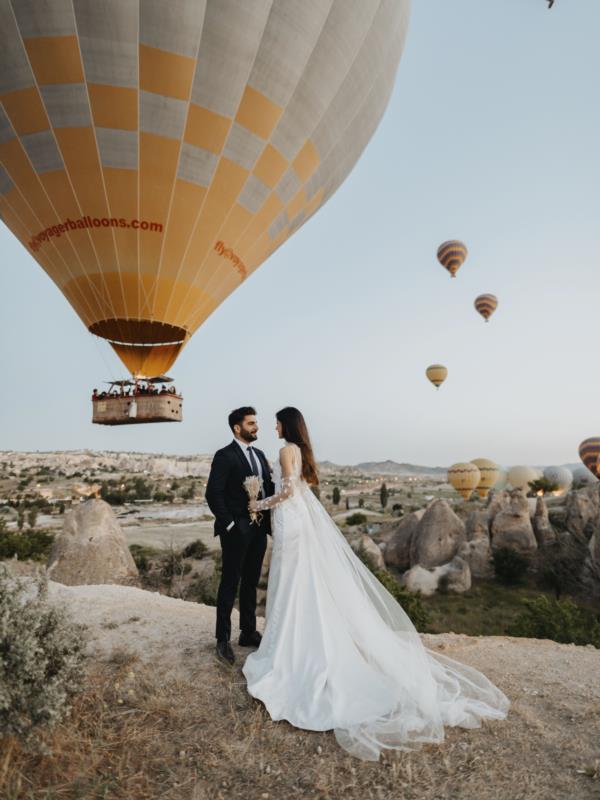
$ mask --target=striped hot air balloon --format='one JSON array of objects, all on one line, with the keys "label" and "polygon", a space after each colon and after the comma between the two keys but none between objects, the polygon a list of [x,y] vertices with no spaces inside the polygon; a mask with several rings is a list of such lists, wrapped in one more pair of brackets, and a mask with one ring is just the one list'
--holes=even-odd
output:
[{"label": "striped hot air balloon", "polygon": [[444,366],[439,364],[435,364],[429,366],[426,370],[426,376],[431,383],[439,390],[439,387],[446,379],[448,372],[447,368]]},{"label": "striped hot air balloon", "polygon": [[498,300],[496,296],[492,294],[482,294],[477,297],[474,302],[474,306],[477,311],[484,319],[487,322],[498,306]]},{"label": "striped hot air balloon", "polygon": [[451,466],[448,470],[447,476],[449,484],[466,500],[468,500],[481,481],[481,474],[479,469],[473,462],[460,462]]},{"label": "striped hot air balloon", "polygon": [[496,484],[500,476],[500,469],[494,461],[484,458],[472,459],[471,463],[478,467],[481,476],[480,481],[476,488],[478,495],[482,498],[486,498],[489,492]]},{"label": "striped hot air balloon", "polygon": [[460,241],[456,240],[449,240],[440,245],[437,252],[437,258],[444,268],[448,270],[452,278],[456,277],[456,273],[466,259],[468,252],[466,245]]},{"label": "striped hot air balloon", "polygon": [[390,97],[406,31],[410,0],[71,0],[0,0],[0,212],[4,222],[54,281],[91,332],[108,340],[133,375],[164,374],[196,329],[255,270],[329,199],[352,169],[378,125]]},{"label": "striped hot air balloon", "polygon": [[579,446],[579,457],[585,466],[596,478],[600,478],[600,472],[598,468],[598,459],[600,455],[600,437],[591,437],[584,440]]}]

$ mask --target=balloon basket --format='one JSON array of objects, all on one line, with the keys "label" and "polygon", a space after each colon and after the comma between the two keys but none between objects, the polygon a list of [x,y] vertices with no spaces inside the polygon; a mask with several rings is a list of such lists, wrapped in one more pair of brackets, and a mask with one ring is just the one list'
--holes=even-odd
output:
[{"label": "balloon basket", "polygon": [[163,394],[130,396],[109,396],[105,398],[94,399],[92,403],[93,409],[92,423],[106,425],[124,425],[166,422],[181,422],[183,418],[182,411],[182,397],[168,392]]}]

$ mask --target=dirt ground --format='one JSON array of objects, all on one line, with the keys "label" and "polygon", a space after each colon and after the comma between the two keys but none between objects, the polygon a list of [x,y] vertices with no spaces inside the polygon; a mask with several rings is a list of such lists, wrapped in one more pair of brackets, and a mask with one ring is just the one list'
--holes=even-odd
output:
[{"label": "dirt ground", "polygon": [[425,646],[482,670],[513,702],[507,721],[488,723],[478,730],[448,729],[445,743],[415,752],[384,755],[378,764],[360,762],[341,751],[332,734],[298,731],[285,722],[273,723],[262,706],[247,695],[241,668],[247,651],[236,647],[237,663],[233,669],[216,661],[213,647],[214,609],[127,587],[67,587],[51,584],[52,598],[66,603],[75,618],[91,627],[90,658],[93,689],[55,736],[54,752],[18,783],[18,759],[4,798],[164,798],[176,800],[331,798],[387,800],[583,800],[600,797],[600,651],[591,646],[581,647],[540,640],[443,634],[422,636]]}]

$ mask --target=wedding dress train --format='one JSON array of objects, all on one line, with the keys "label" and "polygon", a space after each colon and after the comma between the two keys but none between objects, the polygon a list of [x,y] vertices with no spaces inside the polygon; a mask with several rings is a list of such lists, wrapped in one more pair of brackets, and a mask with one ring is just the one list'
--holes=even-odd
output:
[{"label": "wedding dress train", "polygon": [[273,469],[277,495],[262,502],[262,508],[272,507],[273,546],[266,603],[266,623],[260,648],[248,657],[243,668],[250,694],[263,702],[273,720],[286,720],[296,727],[316,731],[334,730],[338,743],[350,753],[364,760],[377,760],[382,749],[412,750],[424,743],[438,743],[444,740],[444,726],[479,727],[482,719],[504,720],[510,704],[506,696],[479,671],[426,648],[406,613],[355,554],[301,475],[301,450],[294,446],[294,475],[282,479],[280,464]]}]

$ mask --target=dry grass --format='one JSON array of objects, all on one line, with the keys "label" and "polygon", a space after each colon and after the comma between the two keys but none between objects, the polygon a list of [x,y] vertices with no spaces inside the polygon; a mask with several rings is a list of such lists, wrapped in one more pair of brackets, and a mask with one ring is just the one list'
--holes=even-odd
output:
[{"label": "dry grass", "polygon": [[[556,703],[557,725],[546,730],[526,704],[516,703],[508,722],[491,724],[475,731],[449,730],[445,745],[424,747],[420,752],[385,756],[379,764],[358,762],[340,750],[331,734],[301,732],[284,723],[272,723],[262,706],[248,696],[239,666],[232,669],[211,659],[206,644],[185,653],[178,672],[159,672],[120,649],[108,663],[94,665],[86,691],[77,700],[69,719],[43,738],[36,753],[17,745],[0,762],[0,797],[4,800],[89,800],[220,800],[273,800],[298,798],[364,800],[446,800],[568,800],[600,797],[600,760],[592,757],[599,710],[582,708],[576,719],[564,717],[564,732],[559,718],[564,710]],[[581,747],[589,735],[589,748]]]}]

